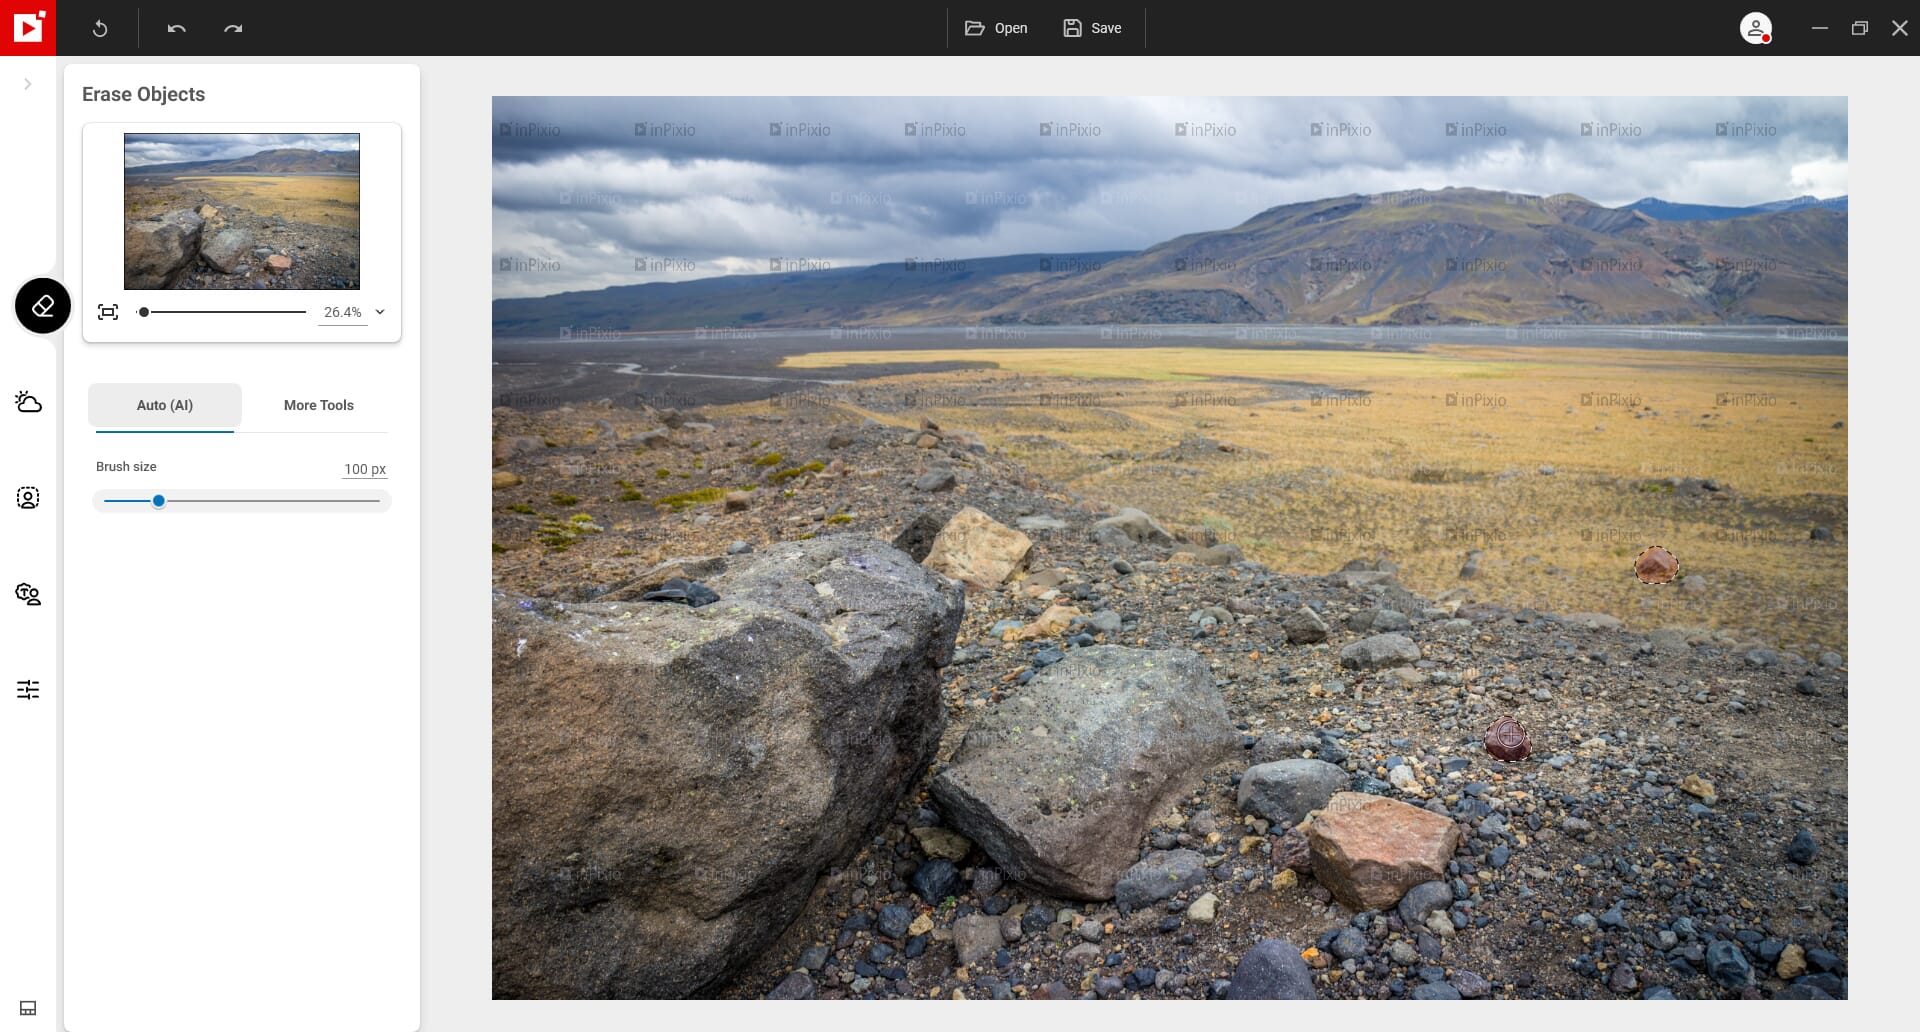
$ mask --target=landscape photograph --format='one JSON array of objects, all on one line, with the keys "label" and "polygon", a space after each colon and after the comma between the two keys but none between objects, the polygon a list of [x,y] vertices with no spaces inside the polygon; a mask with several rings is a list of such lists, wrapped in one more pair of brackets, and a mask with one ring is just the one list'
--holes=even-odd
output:
[{"label": "landscape photograph", "polygon": [[[493,987],[498,999],[1826,1000],[1848,997],[1848,112],[1845,97],[1244,97],[495,97],[492,126]],[[137,178],[164,220],[248,173],[133,163],[129,136],[129,286]],[[204,258],[170,275],[214,279]]]},{"label": "landscape photograph", "polygon": [[124,134],[124,288],[131,290],[358,289],[360,282],[360,142],[358,133],[316,134],[128,134]]}]

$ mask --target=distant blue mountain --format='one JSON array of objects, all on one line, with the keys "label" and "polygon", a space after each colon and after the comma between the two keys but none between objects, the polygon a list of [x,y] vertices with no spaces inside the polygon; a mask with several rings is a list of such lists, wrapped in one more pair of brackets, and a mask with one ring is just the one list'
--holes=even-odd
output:
[{"label": "distant blue mountain", "polygon": [[1797,198],[1741,207],[1678,203],[1651,197],[1642,199],[1625,206],[1621,210],[1634,210],[1659,221],[1714,221],[1757,214],[1774,213],[1814,208],[1839,211],[1847,211],[1847,195],[1824,199],[1805,195]]}]

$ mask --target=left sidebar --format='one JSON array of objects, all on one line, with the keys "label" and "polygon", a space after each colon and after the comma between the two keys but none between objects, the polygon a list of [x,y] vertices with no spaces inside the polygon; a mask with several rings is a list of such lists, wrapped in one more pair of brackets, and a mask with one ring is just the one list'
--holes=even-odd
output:
[{"label": "left sidebar", "polygon": [[14,143],[0,167],[0,194],[17,200],[0,256],[0,287],[14,306],[0,321],[0,673],[0,858],[0,1029],[57,1030],[57,718],[60,701],[57,660],[58,586],[57,426],[56,350],[68,303],[65,293],[36,283],[53,274],[57,257],[56,217],[59,210],[57,107],[59,86],[52,56],[16,56],[5,53],[19,26],[10,37],[0,38],[0,137]]}]

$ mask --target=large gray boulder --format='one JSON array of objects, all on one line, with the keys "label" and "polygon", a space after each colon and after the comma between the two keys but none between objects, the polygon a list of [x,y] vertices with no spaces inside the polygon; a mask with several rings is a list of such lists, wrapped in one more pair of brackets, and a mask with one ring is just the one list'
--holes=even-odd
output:
[{"label": "large gray boulder", "polygon": [[1287,759],[1253,766],[1244,773],[1238,791],[1238,806],[1241,812],[1266,819],[1276,828],[1283,830],[1304,820],[1309,812],[1324,807],[1336,792],[1346,789],[1349,776],[1338,765],[1315,759]]},{"label": "large gray boulder", "polygon": [[161,289],[172,286],[178,275],[190,265],[198,255],[205,223],[201,216],[189,209],[168,213],[156,219],[130,221],[125,226],[123,249],[124,289],[136,290]]},{"label": "large gray boulder", "polygon": [[1236,750],[1239,742],[1205,660],[1186,650],[1153,651],[1096,645],[1072,651],[1066,659],[1042,670],[1021,692],[981,716],[965,736],[950,765],[935,778],[931,791],[954,825],[981,847],[1007,874],[1039,890],[1068,898],[1090,900],[1112,899],[1117,879],[1138,857],[1138,843],[1145,829],[1198,781],[1204,771]]},{"label": "large gray boulder", "polygon": [[568,604],[496,594],[494,606],[493,993],[500,998],[678,998],[714,990],[782,932],[799,911],[822,870],[853,852],[931,761],[944,724],[939,667],[949,662],[964,607],[960,589],[871,537],[836,535],[769,548],[737,559],[708,581],[720,600],[701,607],[639,601]]},{"label": "large gray boulder", "polygon": [[254,245],[253,237],[246,231],[237,227],[229,227],[215,234],[201,246],[201,256],[212,266],[222,272],[231,274],[239,270],[251,258]]}]

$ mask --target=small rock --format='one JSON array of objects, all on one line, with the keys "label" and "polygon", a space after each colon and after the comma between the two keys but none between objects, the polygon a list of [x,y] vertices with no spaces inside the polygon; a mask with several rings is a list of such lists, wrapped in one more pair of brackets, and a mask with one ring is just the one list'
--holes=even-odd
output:
[{"label": "small rock", "polygon": [[1455,899],[1447,881],[1434,880],[1418,884],[1407,890],[1397,905],[1397,912],[1403,923],[1410,927],[1423,924],[1428,914],[1437,911],[1443,911],[1450,907]]},{"label": "small rock", "polygon": [[998,918],[982,914],[971,914],[955,920],[952,931],[955,948],[960,964],[970,966],[990,958],[1005,945]]},{"label": "small rock", "polygon": [[1753,970],[1739,944],[1730,940],[1717,940],[1708,946],[1705,957],[1707,972],[1712,979],[1722,986],[1731,989],[1743,988],[1753,983]]},{"label": "small rock", "polygon": [[1307,607],[1301,606],[1288,615],[1282,622],[1282,627],[1290,644],[1311,644],[1325,641],[1330,633],[1330,629],[1320,615]]},{"label": "small rock", "polygon": [[1115,888],[1115,899],[1123,913],[1141,908],[1207,884],[1207,869],[1205,858],[1198,853],[1187,849],[1154,852],[1122,874]]},{"label": "small rock", "polygon": [[1263,818],[1280,827],[1290,827],[1305,819],[1309,812],[1323,808],[1347,783],[1346,772],[1334,764],[1315,759],[1285,759],[1253,766],[1244,773],[1238,787],[1237,805],[1242,812]]},{"label": "small rock", "polygon": [[1689,774],[1679,785],[1680,790],[1701,799],[1707,806],[1718,802],[1715,787],[1713,783],[1697,775]]},{"label": "small rock", "polygon": [[1206,892],[1187,907],[1186,916],[1188,920],[1198,924],[1210,924],[1214,921],[1219,900],[1213,892]]},{"label": "small rock", "polygon": [[1339,930],[1328,944],[1329,951],[1342,960],[1361,958],[1367,953],[1367,938],[1360,930],[1350,926]]},{"label": "small rock", "polygon": [[1787,944],[1783,950],[1776,965],[1775,974],[1783,980],[1790,980],[1806,973],[1807,967],[1805,951],[1798,944]]},{"label": "small rock", "polygon": [[1340,663],[1343,667],[1365,670],[1384,669],[1417,662],[1423,657],[1419,648],[1408,636],[1394,633],[1376,635],[1351,643],[1341,650]]},{"label": "small rock", "polygon": [[1810,831],[1803,828],[1798,831],[1787,847],[1786,856],[1792,862],[1803,866],[1812,863],[1817,854],[1818,846]]},{"label": "small rock", "polygon": [[876,929],[885,937],[903,941],[909,934],[910,926],[913,920],[913,914],[909,907],[898,905],[890,905],[881,907],[876,922]]},{"label": "small rock", "polygon": [[952,490],[957,484],[957,477],[952,469],[934,469],[923,474],[914,481],[914,489],[921,492],[931,493]]},{"label": "small rock", "polygon": [[1311,970],[1294,946],[1277,939],[1265,939],[1241,957],[1227,995],[1230,1000],[1309,1000],[1317,998]]},{"label": "small rock", "polygon": [[911,885],[916,894],[927,904],[937,906],[948,897],[959,895],[961,883],[958,872],[951,860],[933,859],[919,865],[911,878]]},{"label": "small rock", "polygon": [[1454,973],[1451,983],[1464,999],[1482,999],[1489,995],[1492,987],[1486,978],[1474,972],[1461,970]]},{"label": "small rock", "polygon": [[919,827],[912,829],[912,834],[929,857],[957,862],[965,858],[971,847],[969,840],[957,832],[942,827]]},{"label": "small rock", "polygon": [[813,999],[815,995],[815,985],[812,979],[805,971],[795,970],[786,975],[765,998],[772,1000],[806,1000]]}]

